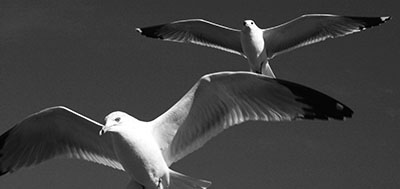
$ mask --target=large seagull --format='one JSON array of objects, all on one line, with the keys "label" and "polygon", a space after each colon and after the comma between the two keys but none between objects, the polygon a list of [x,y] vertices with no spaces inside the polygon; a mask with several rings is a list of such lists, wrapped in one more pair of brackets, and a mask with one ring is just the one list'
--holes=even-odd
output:
[{"label": "large seagull", "polygon": [[81,159],[105,165],[117,169],[125,171],[131,178],[127,188],[132,189],[201,189],[209,187],[212,182],[193,178],[174,171],[169,168],[172,164],[201,147],[209,140],[225,129],[249,120],[274,121],[287,121],[309,119],[318,119],[322,120],[335,119],[342,120],[352,116],[352,110],[336,100],[319,92],[301,85],[249,72],[220,72],[203,76],[177,103],[159,117],[149,122],[139,120],[125,113],[117,111],[110,114],[105,118],[106,123],[103,125],[65,107],[52,107],[31,115],[0,136],[0,175],[14,172],[23,167],[32,166],[56,157],[61,157]]},{"label": "large seagull", "polygon": [[250,67],[250,71],[267,75],[271,77],[275,77],[268,61],[276,56],[294,49],[322,41],[329,38],[334,38],[358,32],[385,22],[391,18],[389,16],[383,17],[358,17],[344,16],[325,14],[307,14],[299,17],[283,24],[265,29],[261,29],[251,20],[244,20],[242,29],[238,30],[200,19],[179,20],[170,23],[135,29],[144,36],[170,41],[186,43],[191,43],[216,48],[240,55],[247,58]]}]

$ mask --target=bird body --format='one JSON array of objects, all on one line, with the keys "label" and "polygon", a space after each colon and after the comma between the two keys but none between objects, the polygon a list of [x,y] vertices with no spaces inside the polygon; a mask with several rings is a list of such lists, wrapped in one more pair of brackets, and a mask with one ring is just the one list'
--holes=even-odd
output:
[{"label": "bird body", "polygon": [[121,112],[115,112],[106,117],[106,128],[110,126],[110,122],[114,124],[119,124],[114,120],[115,116],[123,117],[123,124],[127,124],[127,126],[112,127],[110,134],[112,138],[114,150],[117,157],[126,172],[137,182],[149,188],[158,188],[163,180],[165,185],[169,186],[169,170],[168,166],[164,160],[163,156],[157,143],[152,136],[152,127],[145,122],[137,120],[133,117]]},{"label": "bird body", "polygon": [[251,20],[245,20],[243,28],[240,30],[224,26],[201,19],[195,19],[181,20],[163,24],[139,28],[135,28],[139,33],[147,37],[176,42],[185,43],[190,43],[214,48],[240,55],[248,59],[250,71],[263,74],[272,77],[276,77],[270,66],[268,61],[279,55],[298,48],[320,42],[330,38],[335,38],[362,31],[366,29],[379,25],[390,19],[390,16],[380,17],[363,17],[345,16],[326,14],[306,14],[277,26],[261,29]]},{"label": "bird body", "polygon": [[263,31],[251,20],[245,20],[243,28],[240,32],[240,38],[242,49],[244,53],[247,58],[250,68],[250,70],[257,73],[261,73],[275,78],[275,76],[270,68],[268,64],[268,59],[265,46],[263,35]]},{"label": "bird body", "polygon": [[353,115],[352,110],[336,100],[310,88],[290,82],[269,77],[249,72],[220,72],[203,76],[177,103],[164,113],[150,122],[141,121],[123,112],[113,112],[106,116],[106,123],[103,125],[65,107],[52,107],[31,115],[0,136],[0,175],[11,173],[23,167],[29,167],[59,156],[85,160],[101,164],[124,171],[132,178],[127,188],[134,189],[206,189],[212,182],[193,178],[174,171],[168,168],[174,163],[201,147],[210,139],[226,129],[249,120],[270,121],[288,121],[308,119],[318,119],[323,120],[334,119],[343,120]]}]

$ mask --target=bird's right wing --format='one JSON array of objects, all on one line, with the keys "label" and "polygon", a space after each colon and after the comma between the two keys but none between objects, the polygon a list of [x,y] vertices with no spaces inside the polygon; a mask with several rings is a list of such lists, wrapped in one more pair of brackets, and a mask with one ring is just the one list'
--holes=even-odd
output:
[{"label": "bird's right wing", "polygon": [[271,58],[282,53],[301,47],[320,42],[330,38],[334,38],[344,36],[370,28],[382,24],[391,18],[389,17],[357,17],[322,14],[308,14],[310,15],[305,15],[280,25],[270,28],[264,30],[264,38],[268,57]]},{"label": "bird's right wing", "polygon": [[138,28],[136,30],[143,35],[148,37],[153,38],[169,41],[185,43],[190,43],[215,48],[233,53],[244,56],[241,45],[240,36],[240,31],[235,29],[216,24],[205,20],[199,19],[190,19],[188,20],[182,20],[160,25]]},{"label": "bird's right wing", "polygon": [[71,158],[82,159],[112,167],[120,170],[124,170],[122,166],[118,161],[114,153],[111,139],[109,135],[99,136],[99,131],[102,125],[71,110],[64,107],[53,107],[41,111],[28,117],[0,136],[0,175],[13,172],[23,167],[27,167],[38,164],[49,159],[60,156]]},{"label": "bird's right wing", "polygon": [[289,121],[299,119],[342,119],[352,116],[352,110],[336,100],[315,90],[290,82],[271,78],[258,74],[247,72],[221,72],[203,76],[192,88],[186,95],[166,112],[153,121],[154,127],[154,135],[158,142],[166,160],[169,165],[204,145],[211,138],[231,126],[250,120],[273,121]]}]

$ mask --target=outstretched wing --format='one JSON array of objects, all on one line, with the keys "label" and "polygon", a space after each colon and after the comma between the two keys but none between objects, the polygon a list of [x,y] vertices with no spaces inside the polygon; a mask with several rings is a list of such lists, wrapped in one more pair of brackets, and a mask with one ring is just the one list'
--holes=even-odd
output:
[{"label": "outstretched wing", "polygon": [[0,136],[0,175],[13,172],[21,168],[35,165],[57,156],[62,156],[70,158],[82,159],[112,167],[118,169],[123,170],[114,153],[110,136],[99,136],[99,131],[102,125],[71,110],[64,107],[53,107],[41,111],[28,117]]},{"label": "outstretched wing", "polygon": [[137,28],[136,30],[143,35],[151,38],[155,38],[163,40],[177,42],[186,43],[190,43],[215,48],[233,53],[240,55],[245,56],[242,51],[240,39],[240,31],[235,29],[230,28],[210,22],[205,20],[199,19],[191,19],[187,20],[182,20],[160,25],[153,26],[141,28]]},{"label": "outstretched wing", "polygon": [[281,80],[274,79],[258,74],[247,72],[221,72],[203,76],[192,88],[186,95],[165,113],[153,121],[154,127],[154,135],[163,151],[165,159],[169,165],[199,148],[214,136],[231,126],[250,120],[273,121],[289,121],[299,119],[343,119],[347,117],[351,117],[353,112],[347,107],[336,100],[319,92],[301,85]]},{"label": "outstretched wing", "polygon": [[356,17],[321,14],[308,14],[310,15],[305,15],[278,26],[270,28],[264,30],[264,38],[268,57],[271,58],[282,53],[304,46],[316,43],[330,38],[334,38],[343,36],[364,30],[377,25],[381,24],[390,19],[390,17]]}]

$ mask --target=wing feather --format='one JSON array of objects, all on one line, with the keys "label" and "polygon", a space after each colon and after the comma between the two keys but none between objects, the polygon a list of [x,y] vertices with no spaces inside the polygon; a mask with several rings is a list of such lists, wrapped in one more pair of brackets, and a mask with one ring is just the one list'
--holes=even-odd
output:
[{"label": "wing feather", "polygon": [[352,111],[347,107],[336,100],[312,89],[293,83],[286,81],[274,79],[258,74],[247,72],[221,72],[204,76],[186,93],[186,95],[166,112],[162,115],[153,121],[154,129],[154,135],[158,142],[163,152],[164,157],[169,165],[175,162],[204,145],[210,139],[231,126],[250,120],[273,121],[287,121],[299,119],[344,119],[352,116]]},{"label": "wing feather", "polygon": [[98,133],[102,125],[71,110],[64,107],[53,107],[41,111],[28,117],[0,136],[0,175],[13,172],[23,167],[27,167],[35,165],[52,158],[59,157],[64,157],[85,160],[105,165],[116,169],[123,170],[122,166],[118,161],[113,150],[111,138],[108,136],[102,136],[100,137]]},{"label": "wing feather", "polygon": [[326,39],[340,37],[364,30],[382,24],[391,18],[389,17],[359,17],[343,16],[324,14],[308,14],[310,15],[305,15],[275,27],[269,28],[264,30],[264,38],[268,57],[272,58],[279,54],[293,50],[297,48],[305,46],[326,40]]},{"label": "wing feather", "polygon": [[244,56],[241,46],[240,37],[240,31],[235,29],[216,24],[205,20],[199,19],[189,19],[187,20],[182,20],[160,25],[152,26],[148,27],[138,28],[136,30],[143,35],[148,37],[153,38],[169,41],[184,43],[189,43],[215,48],[240,55]]}]

